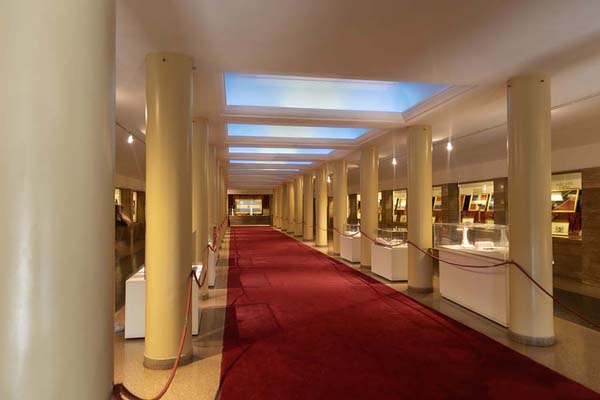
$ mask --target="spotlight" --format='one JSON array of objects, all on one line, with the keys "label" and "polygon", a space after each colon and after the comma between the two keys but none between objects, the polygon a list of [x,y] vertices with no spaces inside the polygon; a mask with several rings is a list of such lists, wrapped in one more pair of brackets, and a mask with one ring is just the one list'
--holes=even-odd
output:
[{"label": "spotlight", "polygon": [[451,142],[448,142],[446,146],[447,151],[449,151],[449,152],[453,150],[453,146]]},{"label": "spotlight", "polygon": [[127,142],[130,144],[134,142],[134,138],[132,134],[129,134],[128,139],[127,137]]},{"label": "spotlight", "polygon": [[394,156],[392,160],[392,165],[396,166],[397,164],[397,160]]}]

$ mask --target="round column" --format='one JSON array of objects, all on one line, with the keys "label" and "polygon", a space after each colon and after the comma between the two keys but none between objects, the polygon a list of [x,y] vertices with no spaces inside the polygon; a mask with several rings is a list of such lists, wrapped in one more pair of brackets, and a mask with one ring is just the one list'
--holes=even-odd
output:
[{"label": "round column", "polygon": [[282,228],[283,232],[288,230],[289,212],[289,208],[288,201],[289,203],[288,185],[284,183],[281,187],[282,192],[281,201],[280,199],[281,204],[282,216]]},{"label": "round column", "polygon": [[334,226],[333,241],[333,254],[340,255],[340,240],[341,232],[343,232],[347,222],[348,202],[347,179],[347,162],[344,160],[339,160],[334,162],[333,168],[334,170],[333,174],[334,194],[333,204],[334,208],[333,213],[333,222]]},{"label": "round column", "polygon": [[288,219],[287,230],[290,235],[295,235],[296,222],[295,207],[295,186],[294,181],[287,183],[288,191]]},{"label": "round column", "polygon": [[0,96],[0,181],[3,193],[0,197],[0,218],[4,228],[0,232],[0,257],[3,273],[0,283],[0,349],[0,391],[2,399],[71,399],[78,398],[105,400],[111,395],[113,377],[114,247],[114,199],[113,176],[114,163],[115,1],[88,2],[66,0],[59,6],[52,2],[3,1],[0,27],[2,92]]},{"label": "round column", "polygon": [[303,188],[303,178],[304,177],[300,176],[294,179],[295,197],[295,217],[296,221],[295,228],[295,232],[294,236],[298,237],[302,237],[303,235],[304,211],[303,208],[304,203]]},{"label": "round column", "polygon": [[315,231],[316,237],[316,247],[328,247],[327,228],[327,199],[328,195],[327,180],[327,168],[324,167],[316,171],[316,227]]},{"label": "round column", "polygon": [[361,212],[361,249],[361,267],[366,268],[371,268],[371,245],[376,238],[378,225],[378,170],[379,166],[378,149],[374,146],[369,146],[361,150],[360,171]]},{"label": "round column", "polygon": [[[196,119],[193,124],[192,151],[192,225],[194,249],[193,256],[193,264],[202,264],[204,269],[208,268],[208,210],[208,154],[209,150],[208,145],[208,138],[207,121],[203,119]],[[203,300],[208,299],[209,295],[208,286],[208,279],[205,279],[201,291]]]},{"label": "round column", "polygon": [[278,188],[274,186],[271,198],[271,203],[270,205],[272,213],[272,226],[277,229],[278,221],[277,223],[278,217],[277,212]]},{"label": "round column", "polygon": [[[184,55],[169,53],[151,53],[146,58],[146,95],[148,115],[146,144],[147,164],[146,171],[147,221],[146,244],[146,328],[144,364],[147,368],[156,369],[171,368],[176,358],[184,321],[189,278],[192,262],[193,251],[190,236],[192,231],[191,150],[191,101],[192,59]],[[188,332],[181,360],[183,364],[192,362],[191,332],[191,318],[189,318]]]},{"label": "round column", "polygon": [[313,172],[304,174],[303,179],[304,203],[304,210],[303,241],[312,241],[314,238],[314,206],[313,202],[314,196],[314,189]]},{"label": "round column", "polygon": [[[508,215],[509,226],[510,258],[521,265],[529,274],[549,292],[553,291],[552,259],[551,214],[551,105],[550,79],[542,75],[526,75],[513,78],[508,81],[508,119],[509,197],[510,211]],[[509,330],[511,338],[522,343],[539,346],[547,346],[554,343],[554,321],[552,300],[535,286],[515,266],[511,265],[509,276]]]},{"label": "round column", "polygon": [[[408,240],[425,250],[432,247],[432,160],[431,156],[432,142],[431,126],[423,126],[412,126],[407,128],[408,138],[408,177],[407,210]],[[431,258],[409,244],[408,251],[408,289],[413,292],[428,293],[433,291],[433,270]]]}]

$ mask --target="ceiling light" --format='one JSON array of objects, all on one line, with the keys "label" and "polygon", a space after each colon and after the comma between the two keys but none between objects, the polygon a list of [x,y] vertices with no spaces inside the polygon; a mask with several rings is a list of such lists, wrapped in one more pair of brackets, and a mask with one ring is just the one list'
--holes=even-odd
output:
[{"label": "ceiling light", "polygon": [[128,143],[130,144],[134,142],[134,136],[131,134],[129,134],[127,140]]},{"label": "ceiling light", "polygon": [[311,165],[313,161],[290,161],[268,160],[229,160],[230,164],[258,164],[281,165]]},{"label": "ceiling light", "polygon": [[321,139],[344,140],[354,140],[360,137],[368,131],[368,128],[343,127],[325,127],[303,126],[269,125],[227,123],[227,134],[231,137],[256,137],[279,138],[302,139]]},{"label": "ceiling light", "polygon": [[394,156],[392,160],[392,165],[395,166],[397,165],[397,160]]},{"label": "ceiling light", "polygon": [[331,183],[331,178],[328,174],[327,179],[327,183]]},{"label": "ceiling light", "polygon": [[447,151],[449,152],[453,150],[453,146],[451,142],[448,142],[446,146]]},{"label": "ceiling light", "polygon": [[290,76],[246,74],[228,72],[224,74],[226,101],[227,106],[238,106],[284,108],[356,111],[402,113],[438,94],[451,86],[446,84],[345,79]]},{"label": "ceiling light", "polygon": [[306,154],[311,155],[327,155],[334,151],[332,149],[314,148],[289,148],[267,147],[229,147],[229,154],[277,154],[300,155]]}]

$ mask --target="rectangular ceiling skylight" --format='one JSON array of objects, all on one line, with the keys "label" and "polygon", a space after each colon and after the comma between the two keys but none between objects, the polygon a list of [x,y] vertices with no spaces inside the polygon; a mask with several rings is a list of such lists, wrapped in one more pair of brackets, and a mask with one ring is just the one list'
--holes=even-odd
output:
[{"label": "rectangular ceiling skylight", "polygon": [[289,161],[267,160],[230,160],[230,164],[254,164],[277,165],[311,165],[313,161]]},{"label": "rectangular ceiling skylight", "polygon": [[300,139],[323,139],[346,140],[355,140],[367,132],[368,128],[344,127],[324,127],[302,126],[268,125],[228,123],[227,128],[228,136],[243,137],[289,138]]},{"label": "rectangular ceiling skylight", "polygon": [[312,148],[289,148],[267,147],[229,147],[229,154],[276,154],[299,155],[326,155],[330,154],[333,150],[332,149]]},{"label": "rectangular ceiling skylight", "polygon": [[241,169],[231,169],[228,171],[233,172],[245,172],[249,171],[264,172],[299,172],[300,170],[296,168],[245,168]]},{"label": "rectangular ceiling skylight", "polygon": [[379,81],[306,77],[246,74],[228,72],[224,74],[226,97],[226,105],[231,106],[241,106],[287,108],[357,111],[386,112],[395,112],[402,113],[450,87],[446,84],[430,83]]}]

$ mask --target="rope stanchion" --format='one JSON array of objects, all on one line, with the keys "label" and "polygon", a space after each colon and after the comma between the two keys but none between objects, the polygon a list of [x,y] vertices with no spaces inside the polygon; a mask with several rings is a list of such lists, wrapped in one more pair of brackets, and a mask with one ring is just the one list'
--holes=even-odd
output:
[{"label": "rope stanchion", "polygon": [[161,390],[156,396],[148,398],[141,397],[134,394],[121,383],[113,385],[113,400],[160,400],[166,394],[172,383],[175,377],[176,372],[180,362],[187,333],[188,328],[189,316],[191,311],[192,297],[192,287],[194,280],[197,280],[196,273],[192,271],[189,278],[185,317],[176,358],[168,378],[165,384]]}]

